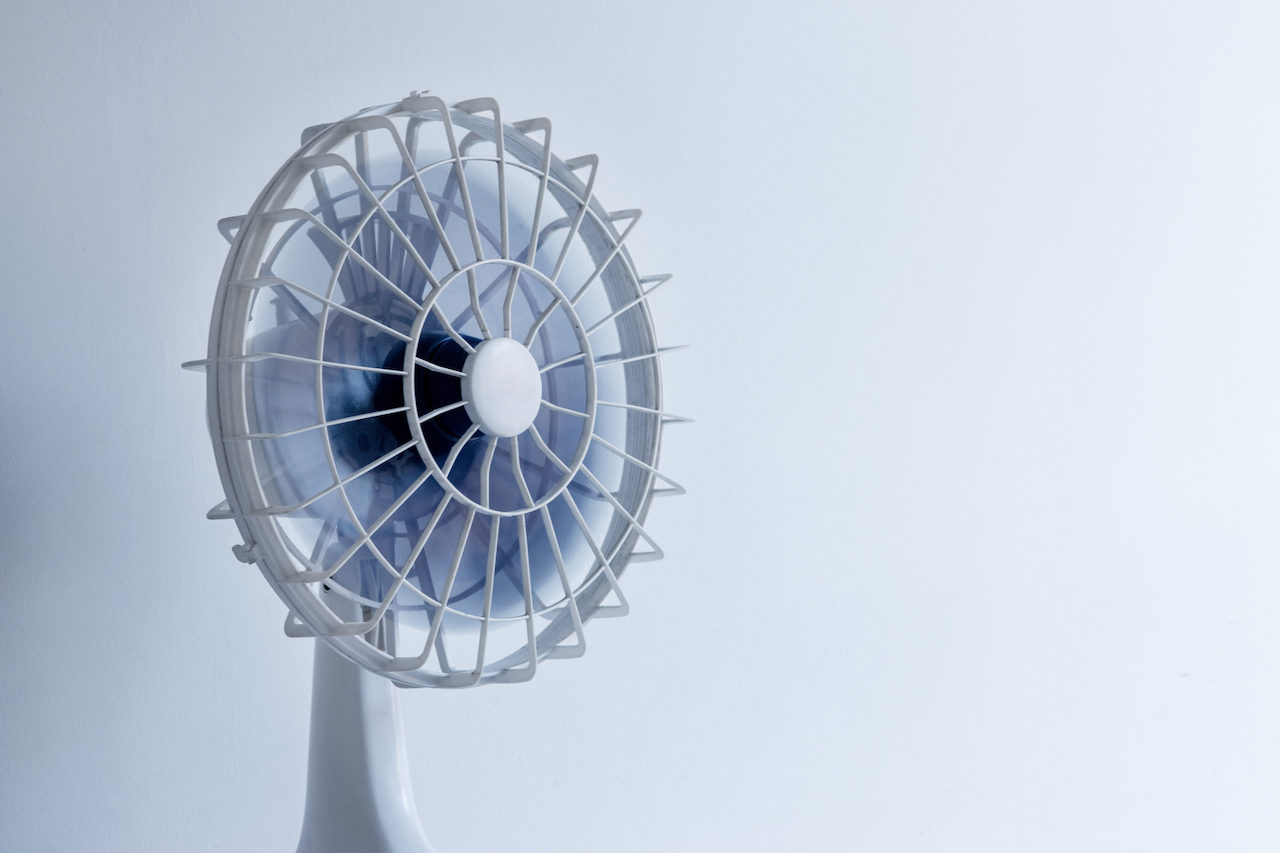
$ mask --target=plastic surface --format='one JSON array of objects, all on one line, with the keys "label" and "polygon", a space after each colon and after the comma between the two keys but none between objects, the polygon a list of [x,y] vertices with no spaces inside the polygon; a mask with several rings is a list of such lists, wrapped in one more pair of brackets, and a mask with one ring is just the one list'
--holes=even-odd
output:
[{"label": "plastic surface", "polygon": [[398,692],[391,682],[345,660],[324,642],[316,641],[315,650],[306,805],[298,853],[435,853],[428,843],[416,809],[405,755]]},{"label": "plastic surface", "polygon": [[467,358],[461,383],[461,394],[468,417],[487,435],[503,437],[517,436],[532,427],[543,401],[542,379],[537,362],[527,348],[513,339],[504,337],[484,341]]}]

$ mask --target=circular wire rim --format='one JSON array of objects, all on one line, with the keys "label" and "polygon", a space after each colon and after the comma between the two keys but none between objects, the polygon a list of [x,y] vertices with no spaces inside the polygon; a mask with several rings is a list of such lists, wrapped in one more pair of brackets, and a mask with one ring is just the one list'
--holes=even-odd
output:
[{"label": "circular wire rim", "polygon": [[[418,119],[436,111],[447,128],[450,120],[474,130],[483,121],[446,107],[437,98],[438,107],[405,107],[409,102],[371,108],[304,136],[304,143],[267,184],[235,231],[219,285],[209,335],[209,427],[227,500],[225,510],[214,508],[209,517],[234,519],[245,541],[240,558],[257,564],[266,579],[298,619],[346,658],[403,686],[463,686],[454,676],[397,667],[394,660],[359,637],[336,630],[348,625],[319,598],[314,584],[298,582],[288,541],[261,490],[262,480],[252,453],[244,453],[223,435],[244,432],[245,322],[253,302],[252,294],[233,285],[251,280],[265,249],[271,228],[252,227],[257,220],[266,225],[296,217],[278,216],[306,174],[300,162],[315,153],[329,152],[379,119],[398,137],[390,118]],[[521,130],[499,124],[494,107],[495,122],[517,160],[507,159],[505,164],[546,177],[546,189],[554,195],[564,194],[585,208],[582,223],[592,225],[577,232],[593,248],[592,257],[610,248],[624,261],[620,273],[600,267],[600,277],[613,307],[631,299],[613,314],[624,350],[640,351],[641,365],[627,365],[627,407],[653,415],[638,433],[628,428],[627,451],[642,467],[627,469],[634,478],[629,488],[639,496],[632,511],[634,521],[615,535],[612,527],[604,543],[612,565],[598,566],[567,600],[571,612],[582,611],[582,623],[594,616],[623,615],[627,604],[602,608],[603,601],[634,556],[634,545],[644,536],[643,525],[654,496],[655,477],[670,479],[657,472],[664,417],[657,344],[645,290],[613,221],[591,191],[591,179],[584,186],[571,167],[548,152],[541,169],[532,164],[549,141],[550,123],[540,119],[521,124],[548,132],[545,143],[538,145]],[[567,612],[538,632],[537,659],[580,655],[559,645],[576,630],[582,643],[581,624],[566,628]],[[518,669],[486,672],[473,683],[522,680]],[[423,168],[475,160],[502,163],[502,157],[455,157]],[[302,625],[291,629],[286,621],[286,632],[296,636]],[[680,493],[684,490],[672,481],[669,492]],[[233,464],[245,473],[233,475]],[[637,374],[631,367],[646,366]]]}]

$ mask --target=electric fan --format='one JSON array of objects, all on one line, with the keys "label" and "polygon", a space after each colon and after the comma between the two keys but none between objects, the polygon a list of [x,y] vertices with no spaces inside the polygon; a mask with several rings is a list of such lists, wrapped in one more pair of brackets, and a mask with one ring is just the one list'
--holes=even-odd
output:
[{"label": "electric fan", "polygon": [[625,243],[640,217],[638,209],[607,213],[593,195],[597,157],[560,160],[550,150],[551,124],[542,118],[505,125],[492,98],[457,103],[414,92],[408,98],[303,131],[301,147],[269,182],[247,214],[218,223],[231,246],[215,299],[207,358],[184,366],[207,370],[208,423],[226,498],[208,517],[235,520],[245,542],[232,548],[239,560],[256,564],[288,607],[286,634],[317,637],[307,801],[300,851],[429,850],[412,803],[392,682],[403,687],[457,687],[531,679],[542,660],[579,656],[585,651],[584,622],[628,612],[619,580],[628,564],[663,556],[643,526],[653,497],[684,491],[657,469],[663,426],[682,420],[662,410],[660,355],[679,347],[659,348],[646,299],[670,276],[639,277]]}]

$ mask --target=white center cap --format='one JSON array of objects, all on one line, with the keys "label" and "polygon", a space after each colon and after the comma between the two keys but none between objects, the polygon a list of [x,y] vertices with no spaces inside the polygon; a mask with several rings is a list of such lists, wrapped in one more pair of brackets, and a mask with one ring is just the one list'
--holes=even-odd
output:
[{"label": "white center cap", "polygon": [[508,437],[524,432],[533,422],[540,408],[542,395],[541,375],[533,355],[520,343],[506,336],[482,341],[467,358],[463,368],[465,375],[461,380],[461,389],[467,415],[485,433],[491,436]]}]

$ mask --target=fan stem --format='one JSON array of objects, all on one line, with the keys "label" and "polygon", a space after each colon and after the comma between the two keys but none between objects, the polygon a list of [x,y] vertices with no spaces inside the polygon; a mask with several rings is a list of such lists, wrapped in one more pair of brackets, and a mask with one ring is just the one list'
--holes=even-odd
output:
[{"label": "fan stem", "polygon": [[306,806],[298,853],[434,853],[425,836],[416,808],[406,758],[402,725],[396,689],[390,681],[353,664],[337,654],[322,640],[316,639],[315,648]]}]

